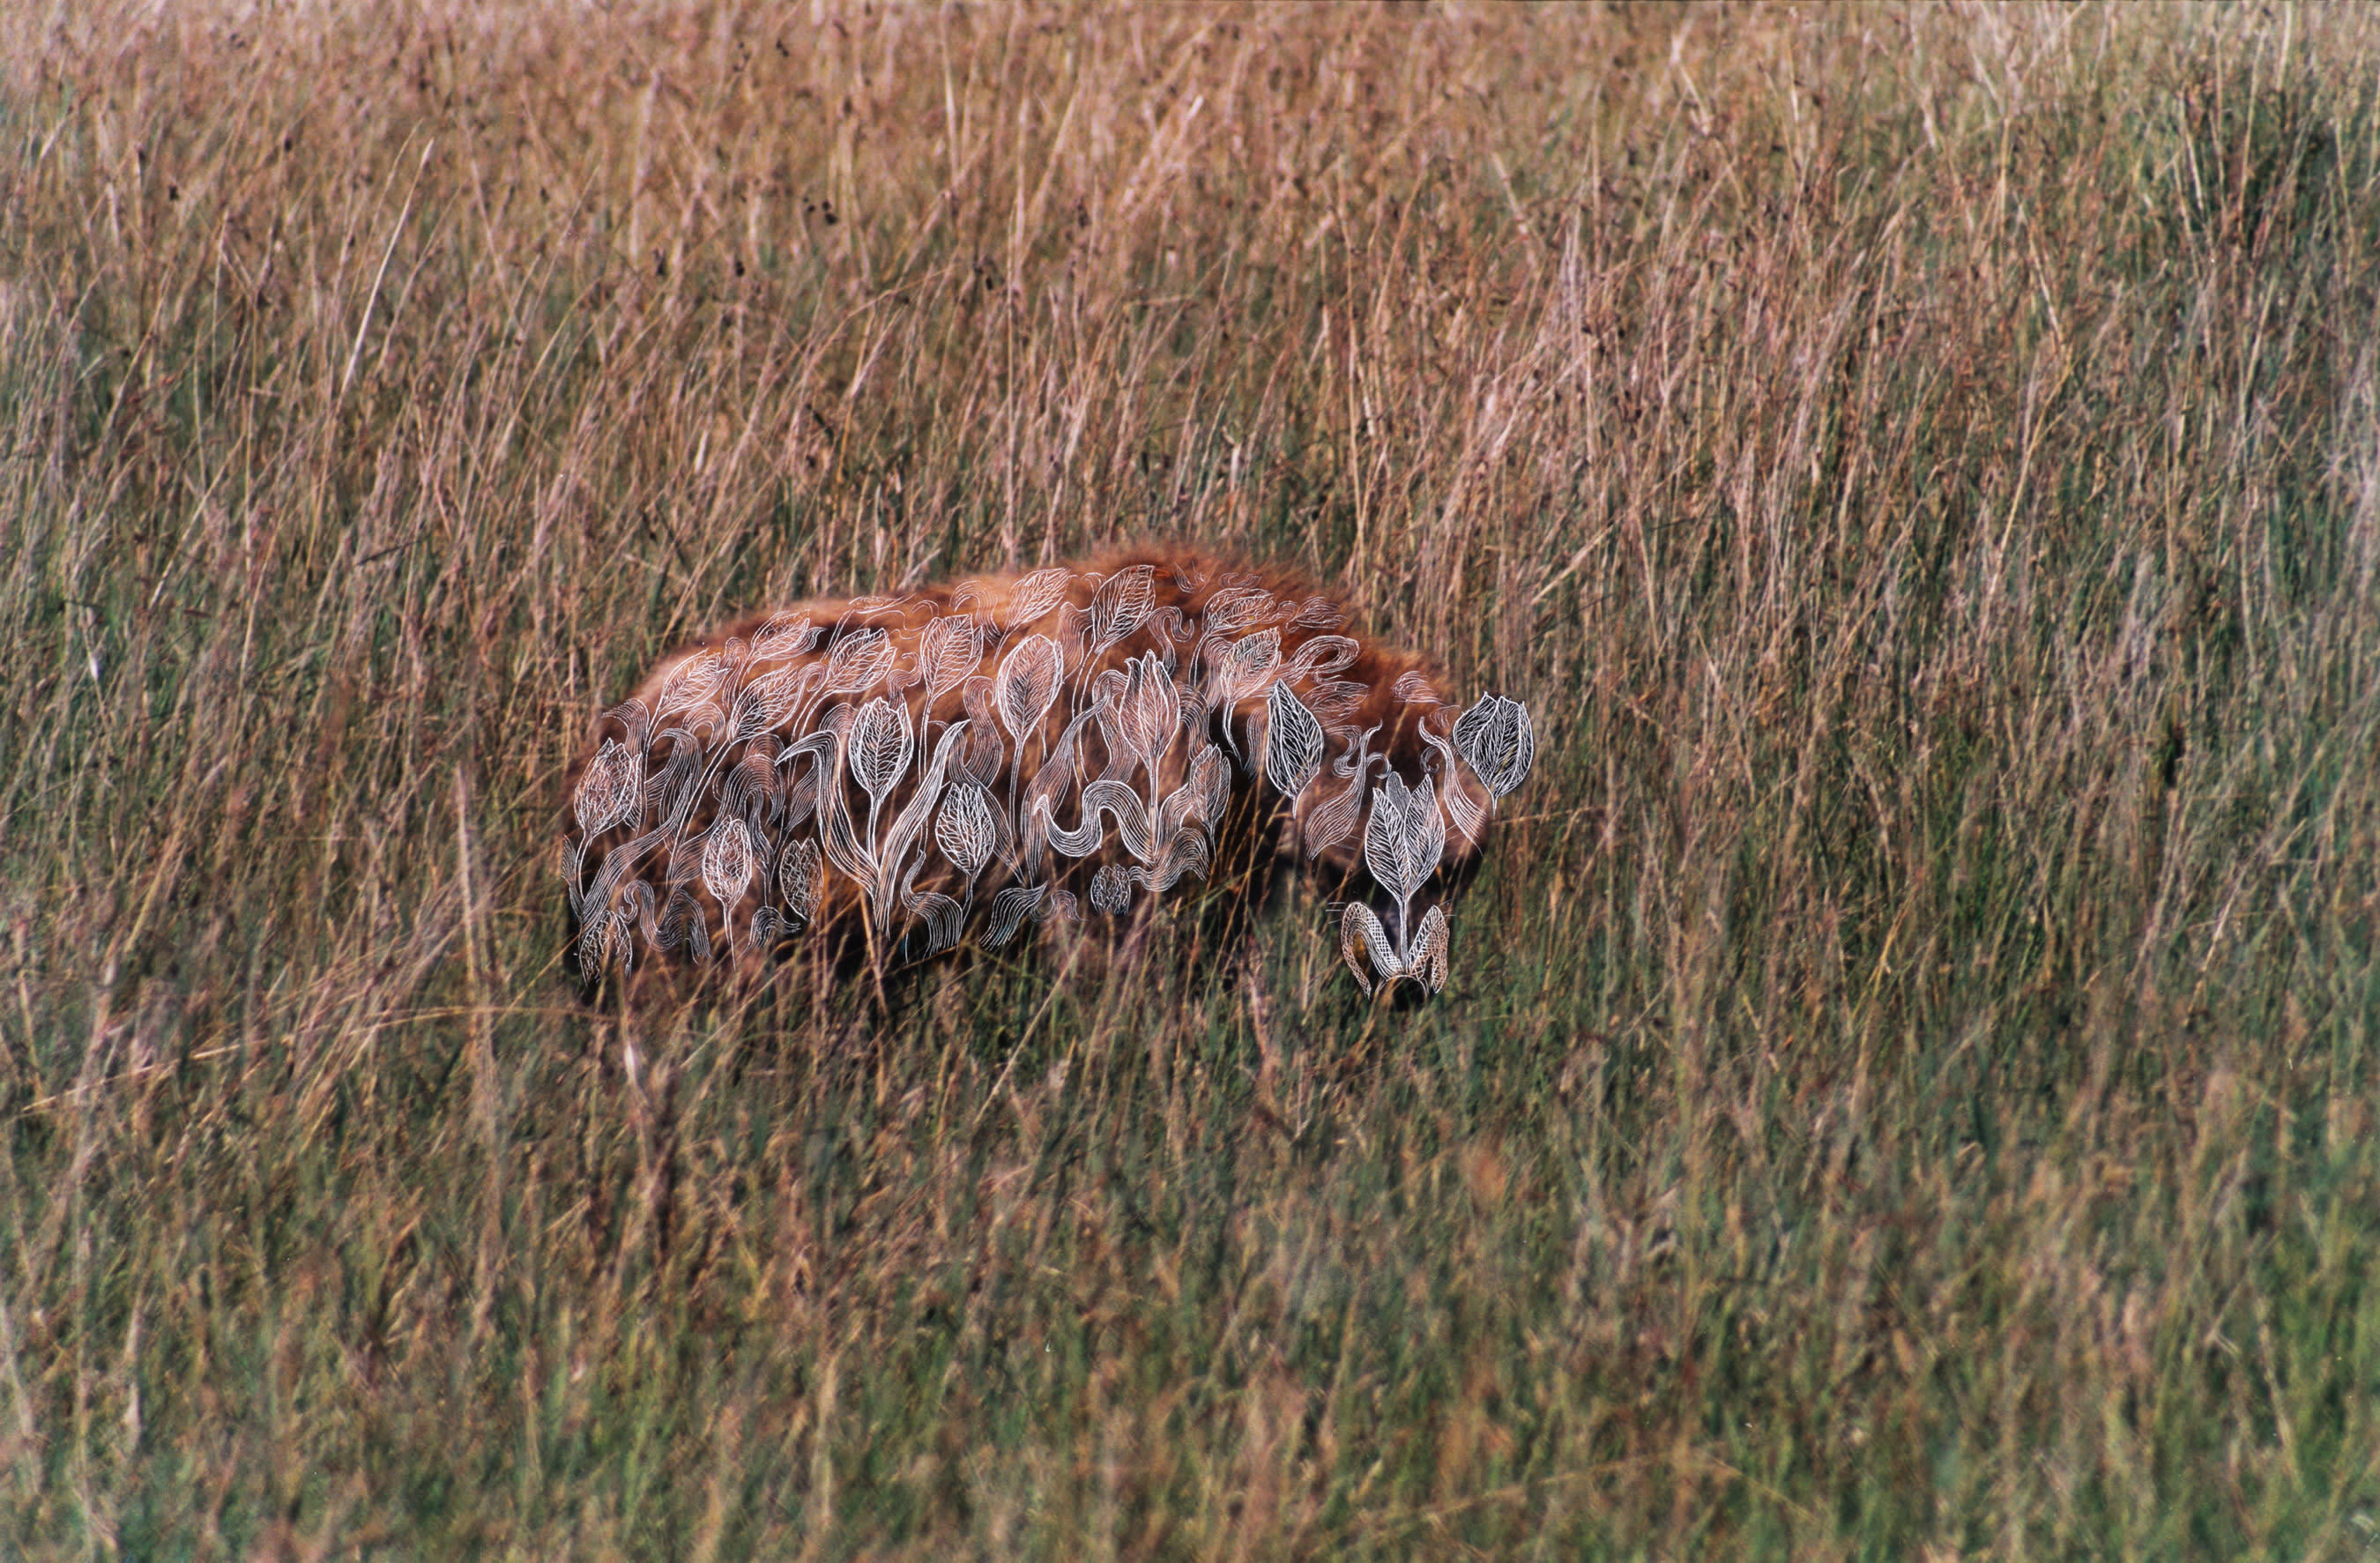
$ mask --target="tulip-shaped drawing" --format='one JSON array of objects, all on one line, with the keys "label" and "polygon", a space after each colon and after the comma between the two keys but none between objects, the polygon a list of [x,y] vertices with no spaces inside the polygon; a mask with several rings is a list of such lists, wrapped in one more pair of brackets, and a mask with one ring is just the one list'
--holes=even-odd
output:
[{"label": "tulip-shaped drawing", "polygon": [[[1424,921],[1437,920],[1415,940],[1410,915],[1411,900],[1439,866],[1446,845],[1446,830],[1432,782],[1426,779],[1411,789],[1393,771],[1374,793],[1364,841],[1365,864],[1374,878],[1396,903],[1396,933],[1390,936],[1370,906],[1352,902],[1342,915],[1342,944],[1359,982],[1370,992],[1371,986],[1356,959],[1359,948],[1382,980],[1415,975],[1435,991],[1442,981],[1446,922],[1441,909],[1433,906]],[[1430,982],[1417,964],[1417,956],[1435,956],[1439,982]]]}]

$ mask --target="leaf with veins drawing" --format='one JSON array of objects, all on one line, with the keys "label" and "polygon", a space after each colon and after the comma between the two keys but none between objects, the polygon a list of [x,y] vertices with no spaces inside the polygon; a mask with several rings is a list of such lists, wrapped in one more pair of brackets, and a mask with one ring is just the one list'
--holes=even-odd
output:
[{"label": "leaf with veins drawing", "polygon": [[1063,599],[1072,578],[1072,571],[1054,567],[1035,572],[1016,581],[1012,590],[1009,610],[1002,616],[1003,626],[1011,632],[1039,621]]},{"label": "leaf with veins drawing", "polygon": [[771,730],[783,721],[820,681],[820,672],[817,664],[788,665],[755,678],[736,697],[733,708],[735,737],[746,740]]},{"label": "leaf with veins drawing", "polygon": [[1228,705],[1256,692],[1280,667],[1280,636],[1278,630],[1267,629],[1233,641],[1221,658],[1215,675],[1215,704]]},{"label": "leaf with veins drawing", "polygon": [[656,717],[675,709],[708,701],[726,677],[726,665],[718,651],[705,650],[683,659],[664,683],[656,706]]},{"label": "leaf with veins drawing", "polygon": [[816,642],[820,634],[807,615],[778,613],[763,623],[755,633],[751,644],[751,654],[756,660],[793,658],[806,654]]},{"label": "leaf with veins drawing", "polygon": [[870,798],[868,835],[873,839],[877,817],[885,796],[908,769],[914,750],[914,735],[905,704],[880,696],[862,707],[848,736],[849,767],[854,779]]},{"label": "leaf with veins drawing", "polygon": [[1313,597],[1306,600],[1300,610],[1291,622],[1293,627],[1328,632],[1337,629],[1345,623],[1345,615],[1332,603],[1321,597]]},{"label": "leaf with veins drawing", "polygon": [[1095,910],[1112,915],[1120,914],[1129,909],[1131,898],[1131,882],[1118,865],[1110,864],[1101,867],[1094,877],[1089,895],[1090,902]]},{"label": "leaf with veins drawing", "polygon": [[626,746],[641,755],[649,745],[654,723],[653,714],[643,700],[633,697],[603,713],[600,721],[607,722],[616,721],[626,730]]},{"label": "leaf with veins drawing", "polygon": [[1119,728],[1134,754],[1144,763],[1153,766],[1171,745],[1180,722],[1181,706],[1179,692],[1153,651],[1132,660],[1125,690],[1118,702]]},{"label": "leaf with veins drawing", "polygon": [[816,841],[804,837],[790,843],[780,859],[777,871],[778,890],[788,915],[798,925],[807,925],[814,915],[820,887],[821,858]]},{"label": "leaf with veins drawing", "polygon": [[990,921],[982,939],[983,947],[992,951],[1002,948],[1013,939],[1026,919],[1038,908],[1050,888],[1045,883],[1028,886],[1013,886],[1001,890],[994,898]]},{"label": "leaf with veins drawing", "polygon": [[1282,680],[1274,684],[1268,695],[1268,734],[1264,762],[1268,780],[1281,795],[1295,800],[1319,772],[1323,758],[1325,736],[1319,722]]},{"label": "leaf with veins drawing", "polygon": [[963,612],[942,615],[928,624],[919,641],[919,660],[929,700],[938,700],[958,686],[977,669],[978,646],[973,619]]},{"label": "leaf with veins drawing", "polygon": [[1333,677],[1353,663],[1360,654],[1360,645],[1351,637],[1334,635],[1318,635],[1302,645],[1282,669],[1283,679],[1324,679]]},{"label": "leaf with veins drawing", "polygon": [[948,790],[936,823],[936,842],[945,856],[965,879],[972,881],[987,863],[998,840],[998,829],[983,786],[965,782]]},{"label": "leaf with veins drawing", "polygon": [[1439,760],[1440,779],[1439,800],[1457,833],[1468,843],[1476,843],[1484,835],[1488,811],[1472,797],[1454,774],[1459,758],[1455,747],[1440,731],[1446,713],[1436,709],[1424,718],[1417,729],[1425,741],[1431,745]]},{"label": "leaf with veins drawing", "polygon": [[1456,723],[1453,742],[1482,782],[1500,800],[1524,782],[1533,765],[1535,747],[1533,727],[1526,709],[1516,701],[1492,695],[1481,697]]},{"label": "leaf with veins drawing", "polygon": [[1092,644],[1095,651],[1105,651],[1139,627],[1150,613],[1153,603],[1153,565],[1136,565],[1119,572],[1101,585],[1092,599]]},{"label": "leaf with veins drawing", "polygon": [[826,697],[861,693],[873,686],[892,669],[896,654],[885,629],[869,625],[843,635],[834,643],[826,659],[826,682],[821,694]]},{"label": "leaf with veins drawing", "polygon": [[994,699],[1002,721],[1020,748],[1026,736],[1036,731],[1056,698],[1062,669],[1062,654],[1055,640],[1038,633],[1024,639],[1003,660],[994,682]]},{"label": "leaf with veins drawing", "polygon": [[611,739],[606,739],[581,780],[574,798],[574,813],[582,833],[589,838],[618,824],[629,821],[640,807],[643,776],[642,755]]},{"label": "leaf with veins drawing", "polygon": [[750,880],[755,865],[751,837],[742,819],[731,814],[719,818],[706,836],[701,856],[701,876],[705,886],[722,907],[731,908],[739,901]]},{"label": "leaf with veins drawing", "polygon": [[1280,606],[1272,595],[1259,588],[1240,588],[1220,589],[1208,598],[1202,611],[1206,633],[1219,636],[1235,635],[1257,624],[1269,622],[1280,616]]},{"label": "leaf with veins drawing", "polygon": [[1402,904],[1416,892],[1442,856],[1445,840],[1444,819],[1438,808],[1432,783],[1426,777],[1416,788],[1410,788],[1392,771],[1374,793],[1364,844],[1366,865],[1376,880]]}]

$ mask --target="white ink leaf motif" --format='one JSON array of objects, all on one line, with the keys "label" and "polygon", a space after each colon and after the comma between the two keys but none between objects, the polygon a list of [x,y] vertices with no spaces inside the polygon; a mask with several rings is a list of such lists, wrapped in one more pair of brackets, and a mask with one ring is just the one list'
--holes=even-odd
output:
[{"label": "white ink leaf motif", "polygon": [[1447,977],[1450,961],[1451,931],[1443,905],[1433,905],[1423,918],[1415,933],[1406,964],[1408,974],[1420,981],[1427,991],[1434,994],[1442,990]]},{"label": "white ink leaf motif", "polygon": [[1064,598],[1071,576],[1069,570],[1054,567],[1034,572],[1018,580],[1012,590],[1010,606],[1003,619],[1005,627],[1012,631],[1040,620]]},{"label": "white ink leaf motif", "polygon": [[1320,771],[1326,738],[1318,721],[1283,681],[1275,683],[1268,697],[1268,734],[1265,757],[1266,775],[1273,786],[1283,797],[1295,799]]},{"label": "white ink leaf motif", "polygon": [[1474,798],[1457,776],[1458,756],[1454,746],[1442,733],[1447,714],[1443,709],[1431,711],[1418,726],[1421,735],[1436,753],[1442,782],[1439,798],[1455,830],[1467,844],[1476,844],[1483,836],[1488,810]]},{"label": "white ink leaf motif", "polygon": [[1142,564],[1118,572],[1099,588],[1092,602],[1093,623],[1092,645],[1096,650],[1104,651],[1138,628],[1150,613],[1153,604],[1153,565]]},{"label": "white ink leaf motif", "polygon": [[1360,653],[1359,644],[1349,636],[1319,634],[1305,641],[1284,668],[1282,676],[1286,678],[1310,677],[1320,679],[1332,677],[1353,663]]},{"label": "white ink leaf motif", "polygon": [[794,709],[815,674],[818,663],[785,666],[754,680],[735,700],[735,737],[748,739],[776,726]]},{"label": "white ink leaf motif", "polygon": [[1111,864],[1101,867],[1094,877],[1089,898],[1094,909],[1111,915],[1118,915],[1129,909],[1132,883],[1119,866]]},{"label": "white ink leaf motif", "polygon": [[1318,596],[1307,598],[1291,623],[1294,627],[1322,631],[1337,630],[1345,621],[1345,615],[1327,599]]},{"label": "white ink leaf motif", "polygon": [[601,721],[619,721],[625,729],[627,746],[641,753],[649,744],[653,724],[652,713],[641,699],[632,697],[622,704],[603,713]]},{"label": "white ink leaf motif", "polygon": [[795,924],[807,925],[814,915],[820,880],[820,854],[816,841],[804,837],[787,845],[777,868],[778,890]]},{"label": "white ink leaf motif", "polygon": [[1393,693],[1398,699],[1409,703],[1445,704],[1425,674],[1416,669],[1409,670],[1399,677],[1393,686]]},{"label": "white ink leaf motif", "polygon": [[1080,858],[1100,850],[1106,840],[1102,816],[1112,815],[1118,825],[1120,842],[1137,861],[1149,862],[1153,850],[1148,811],[1140,797],[1122,782],[1104,779],[1090,782],[1083,789],[1080,823],[1072,830],[1062,829],[1050,817],[1050,799],[1037,789],[1031,804],[1034,818],[1050,844],[1067,856]]},{"label": "white ink leaf motif", "polygon": [[681,888],[674,892],[650,937],[657,951],[667,953],[684,943],[693,960],[707,963],[711,958],[707,919],[688,890]]},{"label": "white ink leaf motif", "polygon": [[583,776],[574,797],[574,814],[583,833],[589,837],[632,818],[640,809],[643,774],[642,755],[607,738]]},{"label": "white ink leaf motif", "polygon": [[1372,691],[1365,685],[1352,680],[1326,680],[1313,688],[1307,703],[1327,727],[1343,721],[1358,711]]},{"label": "white ink leaf motif", "polygon": [[749,831],[741,818],[729,814],[719,818],[706,836],[701,857],[701,873],[704,885],[723,907],[734,908],[747,887],[756,865]]},{"label": "white ink leaf motif", "polygon": [[858,693],[868,689],[882,678],[894,660],[895,653],[884,628],[869,626],[848,632],[837,639],[827,656],[827,682],[822,693],[826,697]]},{"label": "white ink leaf motif", "polygon": [[811,770],[791,789],[794,806],[815,806],[819,843],[823,849],[823,858],[835,871],[866,888],[876,881],[876,866],[871,844],[864,848],[859,842],[845,806],[842,775],[850,733],[857,715],[848,705],[837,704],[820,719],[817,731],[791,746],[779,759],[783,765],[807,757],[811,762]]},{"label": "white ink leaf motif", "polygon": [[962,704],[969,718],[978,729],[997,730],[994,696],[995,679],[979,672],[965,679],[961,687]]},{"label": "white ink leaf motif", "polygon": [[982,938],[982,945],[989,950],[999,950],[1012,939],[1026,916],[1037,910],[1049,888],[1048,884],[1037,884],[1027,887],[1011,886],[999,891],[994,898],[989,925]]},{"label": "white ink leaf motif", "polygon": [[936,841],[943,854],[966,879],[972,881],[980,872],[997,844],[998,830],[983,787],[968,782],[952,787],[944,798],[936,826]]},{"label": "white ink leaf motif", "polygon": [[1232,635],[1257,624],[1279,617],[1280,607],[1270,593],[1257,588],[1232,588],[1214,592],[1204,606],[1202,612],[1208,633],[1218,636]]},{"label": "white ink leaf motif", "polygon": [[730,769],[718,785],[719,811],[742,817],[750,824],[764,814],[772,819],[782,807],[778,773],[773,764],[774,738],[770,734],[756,739],[744,757]]},{"label": "white ink leaf motif", "polygon": [[[879,870],[870,895],[880,926],[890,927],[889,918],[896,891],[906,896],[900,870],[913,844],[921,835],[941,793],[952,756],[970,725],[963,719],[945,730],[909,801],[876,846]],[[871,804],[871,837],[874,807]]]},{"label": "white ink leaf motif", "polygon": [[1493,695],[1484,697],[1455,723],[1454,743],[1475,772],[1498,798],[1507,795],[1524,781],[1534,762],[1535,738],[1528,712],[1519,702]]},{"label": "white ink leaf motif", "polygon": [[920,638],[918,656],[929,697],[938,700],[961,685],[976,669],[978,656],[974,622],[970,616],[961,612],[935,619],[927,626]]},{"label": "white ink leaf motif", "polygon": [[1375,879],[1402,904],[1418,890],[1439,861],[1444,850],[1445,828],[1429,779],[1409,790],[1402,778],[1391,771],[1380,787],[1375,789],[1364,842],[1366,864]]},{"label": "white ink leaf motif", "polygon": [[929,891],[905,899],[905,906],[926,923],[928,935],[923,953],[929,956],[957,946],[963,936],[965,910],[960,903],[944,894]]},{"label": "white ink leaf motif", "polygon": [[592,982],[608,967],[615,931],[619,934],[624,965],[633,962],[633,942],[626,936],[626,919],[619,914],[598,913],[585,921],[577,945],[577,964],[582,979]]},{"label": "white ink leaf motif", "polygon": [[1394,952],[1377,915],[1361,903],[1351,903],[1342,909],[1341,923],[1342,958],[1367,996],[1374,992],[1376,984],[1365,966],[1369,963],[1383,981],[1402,974],[1403,966]]},{"label": "white ink leaf motif", "polygon": [[829,761],[820,757],[815,736],[806,746],[796,745],[779,756],[775,763],[782,769],[799,757],[808,756],[813,762],[796,780],[781,784],[781,804],[783,823],[787,829],[796,828],[808,820],[820,806],[820,785]]},{"label": "white ink leaf motif", "polygon": [[751,653],[756,660],[790,658],[807,653],[820,636],[807,616],[780,612],[763,623],[756,632],[751,642]]},{"label": "white ink leaf motif", "polygon": [[1055,637],[1062,649],[1062,662],[1080,667],[1084,660],[1086,651],[1085,637],[1093,623],[1093,612],[1087,608],[1077,609],[1071,601],[1060,604],[1055,615]]},{"label": "white ink leaf motif", "polygon": [[1280,666],[1280,637],[1278,630],[1268,629],[1234,641],[1224,654],[1216,676],[1216,697],[1219,703],[1232,703],[1255,692]]},{"label": "white ink leaf motif", "polygon": [[1150,651],[1130,662],[1129,683],[1119,704],[1120,725],[1126,742],[1153,769],[1171,745],[1181,719],[1179,692],[1156,653]]},{"label": "white ink leaf motif", "polygon": [[854,779],[870,797],[868,834],[872,843],[878,813],[884,797],[908,769],[914,750],[914,735],[905,704],[880,696],[861,708],[849,733],[849,767]]},{"label": "white ink leaf motif", "polygon": [[1034,635],[1022,641],[1003,660],[995,680],[994,701],[1002,721],[1021,749],[1025,736],[1040,723],[1057,697],[1062,668],[1062,655],[1056,642],[1045,635]]},{"label": "white ink leaf motif", "polygon": [[1351,837],[1362,801],[1363,780],[1361,774],[1308,811],[1302,826],[1305,856],[1309,861]]},{"label": "white ink leaf motif", "polygon": [[647,781],[647,803],[659,808],[669,832],[674,833],[683,827],[696,797],[701,755],[700,747],[689,736],[672,737],[670,755],[659,773]]},{"label": "white ink leaf motif", "polygon": [[707,701],[725,678],[725,665],[718,652],[707,650],[683,659],[664,683],[657,703],[656,715]]},{"label": "white ink leaf motif", "polygon": [[1160,803],[1150,838],[1162,883],[1152,884],[1152,889],[1166,890],[1182,871],[1203,878],[1213,849],[1209,832],[1229,795],[1229,765],[1220,746],[1208,741],[1191,761],[1184,782]]},{"label": "white ink leaf motif", "polygon": [[1230,794],[1229,766],[1220,746],[1208,741],[1192,761],[1186,780],[1160,809],[1160,821],[1171,820],[1168,830],[1191,829],[1209,832],[1225,810]]}]

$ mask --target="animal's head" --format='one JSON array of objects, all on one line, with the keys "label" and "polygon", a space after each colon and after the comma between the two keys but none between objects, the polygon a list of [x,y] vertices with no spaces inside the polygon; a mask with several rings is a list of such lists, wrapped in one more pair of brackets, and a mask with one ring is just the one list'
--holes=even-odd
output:
[{"label": "animal's head", "polygon": [[1346,896],[1340,914],[1341,950],[1350,969],[1367,994],[1378,985],[1408,978],[1434,994],[1447,980],[1452,946],[1446,902],[1475,872],[1498,802],[1520,785],[1534,763],[1535,737],[1526,708],[1511,699],[1488,695],[1458,717],[1425,673],[1410,671],[1377,689],[1347,721],[1325,727],[1286,682],[1274,685],[1267,698],[1265,759],[1268,782],[1290,800],[1299,851]]}]

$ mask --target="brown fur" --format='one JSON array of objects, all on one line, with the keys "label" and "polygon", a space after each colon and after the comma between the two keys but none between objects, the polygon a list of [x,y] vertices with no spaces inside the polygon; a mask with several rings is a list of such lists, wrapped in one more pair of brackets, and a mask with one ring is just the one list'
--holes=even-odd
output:
[{"label": "brown fur", "polygon": [[[755,966],[779,939],[803,808],[822,861],[806,926],[882,962],[957,928],[984,938],[1002,890],[1043,884],[1037,918],[1082,910],[1090,886],[1115,901],[1123,874],[1144,875],[1124,891],[1136,906],[1166,871],[1206,878],[1217,862],[1251,868],[1281,850],[1310,862],[1333,888],[1361,875],[1366,823],[1381,764],[1412,786],[1433,781],[1448,823],[1438,873],[1409,910],[1415,919],[1475,861],[1493,798],[1446,743],[1456,714],[1430,661],[1350,628],[1338,602],[1293,572],[1249,566],[1197,550],[1143,547],[1052,571],[936,585],[892,599],[825,600],[738,621],[661,660],[628,701],[599,717],[569,782],[582,820],[582,779],[597,794],[638,752],[642,787],[628,817],[590,830],[570,849],[583,972],[684,947]],[[921,787],[947,817],[969,783],[999,823],[1000,847],[970,879],[938,843],[939,817],[919,811],[892,873],[841,872],[829,837],[879,848]],[[1326,763],[1288,806],[1265,777],[1269,685],[1278,676],[1321,723]],[[1054,641],[1064,668],[1051,704],[1017,744],[1000,704],[1003,664],[1046,665]],[[911,759],[874,805],[856,774],[855,733],[889,733],[905,712]],[[1118,779],[1152,826],[1147,852],[1126,852],[1119,817],[1084,816],[1086,788],[1105,775]],[[1135,752],[1126,713],[1146,708],[1160,727],[1166,697],[1151,672],[1167,665],[1181,721]],[[1214,847],[1210,859],[1177,831],[1178,854],[1154,842],[1164,809],[1176,804]],[[762,859],[723,903],[717,885],[735,886],[735,840]],[[1100,844],[1073,859],[1042,834],[1043,825],[1079,844],[1096,828]],[[713,830],[731,806],[747,827]]]}]

